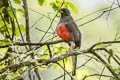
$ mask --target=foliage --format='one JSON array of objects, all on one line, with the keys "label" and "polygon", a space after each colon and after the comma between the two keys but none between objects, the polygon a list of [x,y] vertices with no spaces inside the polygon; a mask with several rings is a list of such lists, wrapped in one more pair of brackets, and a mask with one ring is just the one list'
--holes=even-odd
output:
[{"label": "foliage", "polygon": [[[52,10],[57,11],[61,6],[61,5],[63,2],[62,0],[54,0],[56,1],[52,0],[38,0],[40,6],[46,5],[45,6],[51,5],[50,6],[54,9]],[[66,8],[70,7],[74,13],[78,13],[78,10],[74,4],[69,1],[64,1],[64,4],[62,7],[62,8]]]},{"label": "foliage", "polygon": [[17,4],[21,4],[21,0],[12,0]]},{"label": "foliage", "polygon": [[[27,34],[32,34],[29,29],[33,29],[33,26],[29,28],[26,27],[32,26],[28,24],[31,23],[28,21],[31,16],[27,15],[27,11],[25,8],[24,2],[22,2],[26,0],[2,0],[4,1],[0,1],[0,80],[24,80],[24,75],[29,75],[34,76],[33,72],[35,72],[37,78],[39,76],[39,72],[47,71],[51,70],[58,71],[61,73],[61,77],[57,75],[59,79],[63,77],[63,76],[67,78],[65,79],[68,80],[70,77],[73,66],[72,65],[71,54],[66,54],[69,49],[68,47],[64,46],[64,44],[60,45],[61,41],[56,42],[53,40],[58,40],[55,36],[54,31],[51,27],[53,22],[58,22],[53,19],[55,18],[51,19],[50,17],[40,13],[43,17],[41,18],[46,17],[51,21],[50,25],[48,29],[51,28],[54,32],[52,32],[41,30],[40,32],[41,36],[44,31],[46,37],[49,33],[49,37],[52,35],[52,39],[49,39],[47,42],[46,39],[48,38],[44,39],[42,37],[40,43],[34,43],[32,42],[32,38]],[[78,55],[83,54],[84,59],[83,60],[81,56],[77,56],[81,58],[77,63],[81,65],[77,67],[76,72],[75,80],[102,80],[102,78],[107,76],[107,79],[112,80],[118,80],[117,78],[120,74],[120,67],[119,48],[120,46],[114,43],[119,44],[119,35],[117,35],[114,41],[100,42],[96,44],[93,44],[90,48],[79,51],[75,50],[77,54]],[[61,8],[70,8],[74,13],[78,13],[78,9],[77,8],[71,1],[67,0],[64,1],[64,4],[62,0],[37,0],[40,7],[42,6],[47,7],[47,6],[51,7],[54,11],[57,11]],[[94,19],[87,22],[82,24],[86,24],[95,20],[102,16],[105,12],[105,11],[101,10],[99,10],[93,13],[93,14],[100,11],[102,12],[102,15],[97,17]],[[105,10],[110,13],[110,10],[114,10],[116,8],[110,9],[113,7],[105,9]],[[19,8],[12,5],[14,4],[18,6],[24,5],[24,8],[20,7]],[[108,74],[104,72],[104,69],[108,70]],[[27,41],[27,38],[30,38],[30,41]],[[105,66],[102,69],[100,65]],[[27,6],[28,11],[31,10]],[[20,21],[21,20],[25,23],[21,23]],[[34,23],[37,24],[38,20]],[[37,35],[37,31],[36,33],[35,37]],[[97,69],[95,68],[93,68],[97,66]],[[39,23],[42,24],[42,21]],[[98,73],[97,70],[98,70],[100,71]],[[67,55],[67,58],[63,58],[66,57]],[[45,75],[49,76],[48,74]],[[88,53],[90,54],[85,54]],[[92,65],[90,64],[93,63]],[[57,73],[52,73],[55,74]]]}]

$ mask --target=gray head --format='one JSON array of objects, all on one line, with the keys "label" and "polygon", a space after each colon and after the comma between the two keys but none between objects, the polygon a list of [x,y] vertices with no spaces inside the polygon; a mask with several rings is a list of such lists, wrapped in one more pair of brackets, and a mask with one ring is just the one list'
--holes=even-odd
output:
[{"label": "gray head", "polygon": [[70,11],[66,8],[62,8],[58,11],[61,13],[61,16],[70,16]]}]

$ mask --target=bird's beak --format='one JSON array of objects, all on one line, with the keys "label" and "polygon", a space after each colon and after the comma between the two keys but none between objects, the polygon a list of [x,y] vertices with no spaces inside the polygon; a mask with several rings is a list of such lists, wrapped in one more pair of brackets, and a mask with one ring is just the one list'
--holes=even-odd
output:
[{"label": "bird's beak", "polygon": [[61,13],[61,14],[65,12],[60,10],[59,13]]}]

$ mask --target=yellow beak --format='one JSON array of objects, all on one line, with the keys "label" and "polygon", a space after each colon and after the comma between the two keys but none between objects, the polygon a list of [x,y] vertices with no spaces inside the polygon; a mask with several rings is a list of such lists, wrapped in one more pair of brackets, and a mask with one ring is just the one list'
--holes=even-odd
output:
[{"label": "yellow beak", "polygon": [[61,14],[65,12],[63,11],[59,11]]}]

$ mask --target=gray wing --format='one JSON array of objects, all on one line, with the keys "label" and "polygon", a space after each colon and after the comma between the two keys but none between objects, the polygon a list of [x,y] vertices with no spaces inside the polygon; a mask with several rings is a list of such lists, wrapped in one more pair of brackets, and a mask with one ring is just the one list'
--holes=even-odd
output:
[{"label": "gray wing", "polygon": [[67,24],[66,25],[67,28],[73,41],[74,43],[75,41],[76,47],[80,47],[81,45],[81,34],[77,26],[74,21],[72,22],[70,22]]}]

